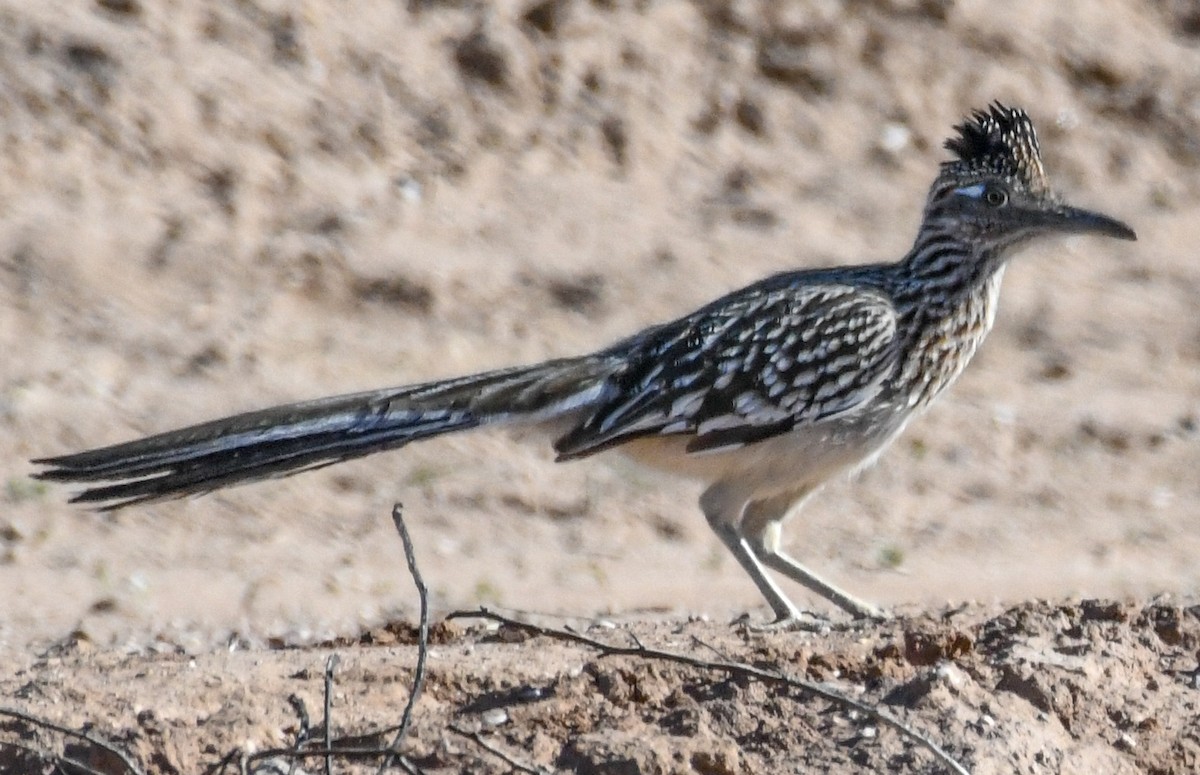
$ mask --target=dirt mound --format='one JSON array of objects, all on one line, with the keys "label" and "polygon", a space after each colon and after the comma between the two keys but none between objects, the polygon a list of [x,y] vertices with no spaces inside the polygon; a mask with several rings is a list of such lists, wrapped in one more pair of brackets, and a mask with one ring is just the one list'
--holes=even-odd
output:
[{"label": "dirt mound", "polygon": [[[325,658],[339,653],[332,721],[337,735],[368,733],[395,722],[409,690],[415,651],[394,621],[415,618],[387,508],[404,500],[437,612],[494,603],[583,623],[618,611],[620,626],[587,632],[824,681],[911,724],[978,772],[1183,772],[1197,769],[1195,610],[1152,603],[1162,591],[1191,602],[1200,586],[1200,261],[1200,26],[1193,4],[1179,0],[995,4],[928,0],[774,2],[574,0],[286,2],[282,0],[0,2],[0,458],[8,462],[0,500],[0,681],[11,708],[111,739],[150,772],[199,772],[235,749],[293,746],[301,725],[287,697],[297,693],[318,725]],[[616,458],[556,467],[546,446],[487,435],[452,438],[289,480],[101,517],[66,505],[66,493],[38,485],[26,461],[281,402],[587,352],[783,268],[897,259],[907,250],[951,125],[996,98],[1026,108],[1037,122],[1050,179],[1075,203],[1109,212],[1137,228],[1137,244],[1069,240],[1022,255],[1007,274],[996,329],[958,385],[866,474],[826,488],[788,528],[792,552],[847,589],[906,614],[894,623],[821,635],[742,635],[723,623],[762,601],[696,513],[697,486],[645,473]],[[533,767],[594,772],[930,771],[928,751],[867,715],[778,683],[634,655],[602,657],[581,646],[454,625],[441,629],[406,753],[426,771],[510,771],[484,744]],[[43,768],[32,749],[62,750],[107,774],[124,766],[92,744],[11,716],[1,720],[0,769]]]},{"label": "dirt mound", "polygon": [[[511,626],[447,623],[433,627],[425,691],[416,704],[411,732],[400,749],[411,764],[426,772],[723,773],[797,771],[922,773],[945,769],[915,735],[923,735],[972,772],[1190,773],[1200,764],[1200,608],[1093,601],[1076,604],[1031,603],[1002,610],[965,607],[821,634],[758,634],[703,620],[577,624],[580,637],[611,646],[618,654],[567,640],[575,630],[555,630],[557,637]],[[413,683],[417,649],[411,624],[375,628],[352,640],[297,649],[285,643],[190,657],[160,640],[154,652],[103,654],[82,641],[70,642],[0,683],[5,696],[18,698],[23,711],[74,729],[88,728],[96,708],[106,708],[98,732],[155,772],[235,771],[240,751],[253,772],[287,771],[281,752],[302,736],[323,739],[323,662],[336,654],[329,730],[338,747],[377,748],[390,744]],[[124,771],[103,748],[9,718],[0,750],[0,767],[32,772],[43,765],[31,749],[64,750],[104,773]],[[337,772],[373,771],[381,756],[339,757]],[[913,736],[881,722],[875,708],[909,728]],[[809,687],[840,694],[854,704],[814,696]],[[293,696],[308,710],[302,725]],[[320,759],[309,757],[302,766],[314,772]]]}]

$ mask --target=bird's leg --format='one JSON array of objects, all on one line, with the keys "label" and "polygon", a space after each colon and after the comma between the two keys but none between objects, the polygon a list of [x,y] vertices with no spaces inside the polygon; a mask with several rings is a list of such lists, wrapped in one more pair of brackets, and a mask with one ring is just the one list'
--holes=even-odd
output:
[{"label": "bird's leg", "polygon": [[701,497],[701,505],[709,525],[754,582],[775,614],[774,621],[761,625],[755,625],[753,629],[772,630],[805,630],[816,631],[825,628],[824,622],[814,622],[789,600],[773,579],[768,576],[764,567],[749,543],[737,527],[746,504],[742,498],[730,498],[730,493],[718,485],[711,488]]},{"label": "bird's leg", "polygon": [[797,507],[807,493],[798,493],[787,493],[751,503],[746,507],[740,526],[740,532],[756,559],[766,566],[801,584],[858,619],[882,619],[886,617],[879,608],[852,595],[818,576],[781,549],[783,520],[793,508]]}]

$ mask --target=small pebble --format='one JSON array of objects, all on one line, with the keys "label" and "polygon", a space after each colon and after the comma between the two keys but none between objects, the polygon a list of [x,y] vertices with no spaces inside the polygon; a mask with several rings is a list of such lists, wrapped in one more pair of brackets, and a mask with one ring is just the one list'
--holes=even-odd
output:
[{"label": "small pebble", "polygon": [[1115,742],[1115,746],[1120,750],[1131,751],[1137,747],[1136,739],[1127,733],[1121,733]]},{"label": "small pebble", "polygon": [[885,150],[891,153],[896,153],[904,149],[909,143],[911,139],[911,132],[908,128],[901,124],[895,123],[888,123],[883,128],[880,139],[880,146]]},{"label": "small pebble", "polygon": [[509,720],[509,716],[506,710],[502,708],[493,708],[482,712],[481,717],[484,724],[491,727],[499,726],[505,723]]}]

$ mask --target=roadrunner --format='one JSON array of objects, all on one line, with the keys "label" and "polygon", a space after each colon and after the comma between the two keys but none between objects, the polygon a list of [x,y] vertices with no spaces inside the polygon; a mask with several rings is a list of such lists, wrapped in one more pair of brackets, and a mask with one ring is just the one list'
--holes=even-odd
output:
[{"label": "roadrunner", "polygon": [[539,425],[552,435],[558,460],[571,460],[614,449],[653,467],[700,479],[706,486],[699,503],[711,528],[753,580],[775,614],[769,627],[811,627],[767,571],[774,570],[858,617],[879,617],[877,609],[820,578],[781,549],[781,530],[786,517],[830,476],[866,465],[960,374],[992,326],[1005,262],[1020,248],[1042,236],[1083,232],[1134,241],[1134,230],[1112,217],[1066,205],[1048,186],[1033,125],[1025,112],[996,103],[959,124],[944,146],[951,153],[931,187],[915,244],[900,262],[783,272],[725,296],[680,319],[647,329],[593,354],[462,377],[267,408],[99,449],[39,460],[42,480],[91,483],[72,499],[110,509],[314,469],[455,431],[502,425]]}]

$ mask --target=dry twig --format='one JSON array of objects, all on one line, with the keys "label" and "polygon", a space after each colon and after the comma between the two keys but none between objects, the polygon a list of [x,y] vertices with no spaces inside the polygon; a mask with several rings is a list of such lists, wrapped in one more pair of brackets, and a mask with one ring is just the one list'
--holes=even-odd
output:
[{"label": "dry twig", "polygon": [[[82,740],[105,751],[120,760],[127,772],[133,775],[144,775],[143,771],[129,754],[114,744],[92,733],[67,727],[23,711],[7,707],[0,707],[0,716],[5,716],[19,720],[38,728],[46,729]],[[54,754],[47,751],[43,755],[86,772],[101,775],[92,768],[64,755]],[[11,745],[29,750],[28,746],[7,743],[0,740],[0,744]]]},{"label": "dry twig", "polygon": [[471,731],[452,725],[447,728],[452,732],[461,736],[473,742],[484,750],[500,759],[509,767],[514,770],[532,775],[548,775],[547,771],[524,763],[517,760],[499,748],[486,741],[478,731]]},{"label": "dry twig", "polygon": [[402,516],[402,504],[396,503],[393,507],[392,516],[394,525],[402,540],[406,562],[419,596],[418,652],[412,688],[401,718],[401,722],[389,747],[392,753],[381,763],[380,773],[399,757],[399,748],[410,727],[415,704],[424,687],[429,634],[428,613],[428,590],[419,571],[415,556],[414,546]]},{"label": "dry twig", "polygon": [[596,650],[603,656],[628,656],[686,665],[697,669],[720,672],[730,675],[785,686],[826,700],[859,713],[897,731],[927,750],[942,764],[957,775],[971,775],[966,768],[926,735],[916,730],[886,711],[848,696],[831,687],[818,683],[788,676],[784,673],[758,668],[747,664],[722,660],[715,661],[702,659],[684,654],[646,647],[635,639],[635,646],[618,646],[609,644],[572,631],[545,627],[515,620],[482,607],[474,611],[456,611],[449,614],[445,619],[485,619],[531,634],[583,645]]},{"label": "dry twig", "polygon": [[[420,771],[399,753],[400,747],[411,726],[415,704],[424,687],[428,649],[429,620],[428,605],[428,591],[416,563],[414,547],[402,517],[402,504],[393,505],[392,518],[403,544],[406,563],[419,595],[420,613],[418,629],[418,653],[412,688],[399,724],[361,736],[333,740],[331,728],[333,677],[340,658],[335,653],[327,660],[325,673],[323,734],[320,739],[299,733],[293,748],[265,750],[246,756],[235,751],[223,758],[210,772],[223,772],[226,766],[240,755],[240,768],[243,773],[256,762],[276,757],[290,759],[293,763],[308,758],[323,758],[326,775],[331,773],[333,759],[337,757],[356,758],[382,757],[379,773],[391,766],[398,766],[406,772],[415,774]],[[361,740],[365,737],[381,737],[395,733],[390,745],[373,747],[339,744],[348,739]],[[308,727],[307,713],[298,711],[303,729]]]},{"label": "dry twig", "polygon": [[326,753],[324,763],[325,775],[332,775],[332,757],[330,753],[332,745],[331,730],[333,676],[341,658],[335,653],[328,656],[324,677],[324,710],[323,729],[324,745]]}]

